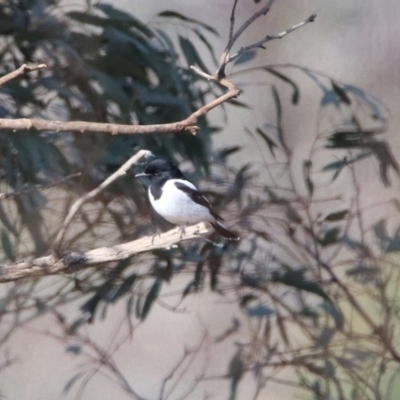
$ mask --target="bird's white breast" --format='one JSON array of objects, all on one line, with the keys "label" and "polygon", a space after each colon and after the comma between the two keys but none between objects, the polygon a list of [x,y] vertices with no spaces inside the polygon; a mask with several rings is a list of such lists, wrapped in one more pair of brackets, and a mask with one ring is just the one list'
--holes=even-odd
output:
[{"label": "bird's white breast", "polygon": [[179,179],[169,179],[164,185],[162,189],[162,193],[159,199],[155,200],[149,188],[149,198],[152,206],[158,214],[171,223],[178,225],[192,224],[209,221],[214,221],[215,219],[210,213],[207,208],[194,202],[188,195],[180,190],[175,186],[175,182],[180,182],[193,189],[198,190],[191,182]]}]

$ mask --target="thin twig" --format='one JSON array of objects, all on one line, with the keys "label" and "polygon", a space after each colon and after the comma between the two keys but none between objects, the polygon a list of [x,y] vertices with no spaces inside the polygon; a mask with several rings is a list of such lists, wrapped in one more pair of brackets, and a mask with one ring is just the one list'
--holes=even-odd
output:
[{"label": "thin twig", "polygon": [[247,21],[245,21],[235,34],[233,36],[231,40],[228,44],[229,49],[231,49],[233,45],[236,41],[250,25],[254,23],[259,17],[264,16],[268,13],[275,0],[269,0],[267,4],[258,11],[253,14]]},{"label": "thin twig", "polygon": [[22,75],[24,75],[30,72],[36,71],[37,70],[41,70],[47,68],[47,64],[42,64],[29,66],[25,64],[23,64],[17,69],[5,75],[0,78],[0,87],[10,81],[17,78]]},{"label": "thin twig", "polygon": [[235,18],[235,13],[238,0],[234,0],[234,2],[231,14],[230,21],[230,26],[228,43],[230,43],[232,39],[234,30]]},{"label": "thin twig", "polygon": [[125,174],[131,167],[131,166],[140,162],[145,158],[146,158],[153,154],[147,150],[141,150],[133,156],[127,161],[115,172],[111,175],[96,188],[83,196],[76,201],[71,207],[66,218],[65,219],[53,244],[53,254],[58,255],[60,251],[62,243],[68,228],[70,225],[74,217],[84,203],[93,200],[96,196],[117,179]]},{"label": "thin twig", "polygon": [[292,32],[311,22],[315,20],[317,14],[315,12],[305,20],[297,24],[278,34],[274,35],[268,35],[259,41],[247,46],[241,48],[238,52],[234,54],[229,56],[227,60],[227,63],[232,61],[238,58],[246,52],[253,49],[258,48],[265,49],[264,44],[272,40],[281,39]]},{"label": "thin twig", "polygon": [[61,179],[55,181],[47,185],[36,185],[32,187],[22,188],[24,189],[14,191],[12,192],[4,193],[0,193],[0,200],[1,200],[18,196],[22,194],[24,194],[36,191],[43,191],[51,188],[57,186],[61,185],[67,181],[77,177],[81,176],[81,172],[77,172],[79,173],[74,173],[67,176]]},{"label": "thin twig", "polygon": [[[220,60],[220,64],[216,75],[221,78],[225,77],[225,69],[229,59],[229,55],[231,50],[233,46],[236,41],[251,24],[262,15],[266,15],[269,11],[271,7],[275,0],[270,0],[265,6],[255,13],[246,21],[241,26],[236,33],[230,33],[230,37],[227,45],[222,55]],[[233,13],[236,6],[234,3],[234,8],[231,13]]]}]

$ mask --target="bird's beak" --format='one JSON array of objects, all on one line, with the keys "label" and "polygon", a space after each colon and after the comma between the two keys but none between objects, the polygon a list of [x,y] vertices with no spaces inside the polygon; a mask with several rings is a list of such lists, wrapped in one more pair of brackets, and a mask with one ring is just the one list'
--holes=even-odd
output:
[{"label": "bird's beak", "polygon": [[145,177],[149,176],[149,174],[143,173],[138,173],[140,174],[136,174],[135,177],[136,178],[141,177]]}]

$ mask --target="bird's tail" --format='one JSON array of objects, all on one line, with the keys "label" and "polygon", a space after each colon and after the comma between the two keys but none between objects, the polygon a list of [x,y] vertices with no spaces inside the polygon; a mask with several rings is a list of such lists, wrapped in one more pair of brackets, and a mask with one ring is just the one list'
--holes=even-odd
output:
[{"label": "bird's tail", "polygon": [[238,234],[234,232],[229,230],[223,225],[219,222],[217,221],[213,221],[215,222],[211,222],[212,227],[222,236],[227,239],[232,240],[240,240],[240,238]]}]

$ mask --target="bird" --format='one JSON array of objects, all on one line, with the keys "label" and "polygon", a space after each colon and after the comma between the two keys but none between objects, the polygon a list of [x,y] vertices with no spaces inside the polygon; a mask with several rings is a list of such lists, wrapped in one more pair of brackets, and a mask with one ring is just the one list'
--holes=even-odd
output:
[{"label": "bird", "polygon": [[210,203],[203,193],[197,189],[195,185],[185,177],[178,167],[173,163],[167,160],[161,159],[155,159],[149,163],[143,172],[135,175],[135,178],[145,177],[149,179],[148,195],[151,205],[155,211],[167,221],[182,228],[187,225],[203,222],[209,222],[218,233],[225,238],[231,240],[240,240],[240,238],[235,232],[231,231],[222,224],[223,218],[214,211]]}]

